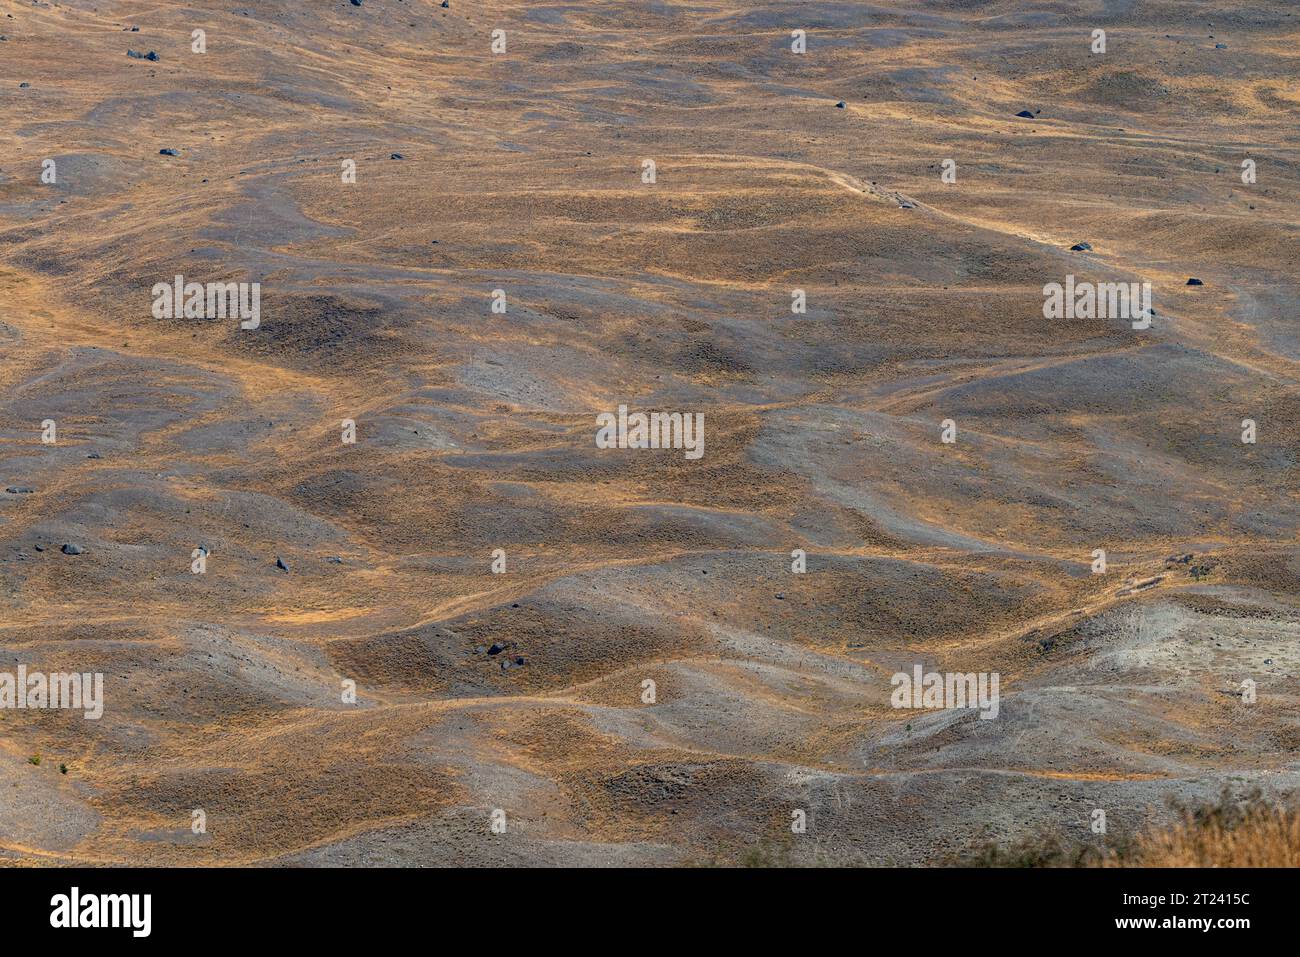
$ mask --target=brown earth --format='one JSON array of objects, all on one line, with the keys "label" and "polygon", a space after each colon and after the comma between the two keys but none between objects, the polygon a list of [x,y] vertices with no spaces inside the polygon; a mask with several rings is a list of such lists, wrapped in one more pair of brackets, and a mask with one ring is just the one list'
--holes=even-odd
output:
[{"label": "brown earth", "polygon": [[[0,861],[30,864],[727,864],[769,852],[797,864],[922,864],[1045,828],[1086,833],[1096,808],[1114,831],[1135,833],[1227,785],[1285,794],[1300,785],[1299,341],[1296,337],[1300,16],[1288,2],[916,2],[782,4],[387,0],[0,3],[0,490],[0,580],[0,670],[103,672],[105,714],[0,710]],[[999,715],[892,709],[890,675],[913,668],[1001,674]],[[1077,280],[1151,282],[1157,317],[1145,332],[1122,319],[1045,320],[1042,286]],[[596,448],[594,416],[618,408],[704,413],[706,453]],[[152,286],[175,277],[262,284],[260,329],[229,319],[154,319]],[[791,53],[791,30],[807,30],[807,53]]]}]

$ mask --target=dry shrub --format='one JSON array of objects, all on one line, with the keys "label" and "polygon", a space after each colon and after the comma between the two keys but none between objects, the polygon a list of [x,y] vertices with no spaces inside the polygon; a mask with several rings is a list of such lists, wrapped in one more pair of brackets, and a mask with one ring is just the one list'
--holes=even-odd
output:
[{"label": "dry shrub", "polygon": [[1258,790],[1236,797],[1226,788],[1216,801],[1192,806],[1175,804],[1176,823],[1130,836],[1111,836],[1086,840],[1064,837],[1060,832],[1044,829],[1007,844],[989,842],[940,861],[942,865],[976,867],[1300,867],[1300,805],[1275,803],[1263,798]]},{"label": "dry shrub", "polygon": [[1169,829],[1147,832],[1138,839],[1132,856],[1107,861],[1111,865],[1145,867],[1300,867],[1300,810],[1266,803],[1254,794],[1243,800],[1234,800],[1226,791],[1218,803],[1194,809],[1184,809],[1181,821]]}]

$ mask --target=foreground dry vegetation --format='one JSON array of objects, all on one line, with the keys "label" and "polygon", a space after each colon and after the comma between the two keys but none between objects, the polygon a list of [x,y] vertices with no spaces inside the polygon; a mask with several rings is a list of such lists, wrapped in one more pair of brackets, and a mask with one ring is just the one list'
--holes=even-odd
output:
[{"label": "foreground dry vegetation", "polygon": [[1216,807],[1189,812],[1172,828],[1145,835],[1138,841],[1133,858],[1122,860],[1125,866],[1162,867],[1300,867],[1300,811],[1261,804],[1244,808]]},{"label": "foreground dry vegetation", "polygon": [[1174,822],[1112,839],[1101,837],[1091,841],[1063,837],[1060,833],[1044,832],[1007,845],[988,844],[974,852],[956,857],[948,863],[961,866],[1038,867],[1241,868],[1245,867],[1300,868],[1300,811],[1293,805],[1263,799],[1258,789],[1242,797],[1225,790],[1218,800],[1190,807],[1176,807]]},{"label": "foreground dry vegetation", "polygon": [[[1294,853],[1294,815],[1183,823],[1168,802],[1212,803],[1227,781],[1271,801],[1300,790],[1300,345],[1297,341],[1300,18],[1291,2],[622,2],[312,1],[0,0],[0,668],[104,674],[104,714],[0,710],[0,861],[16,864],[429,865],[936,864],[1051,834],[1068,857],[1104,809],[1113,842],[1142,841],[1134,861],[1281,860]],[[704,454],[597,447],[596,419],[623,406],[704,416]],[[1044,317],[1045,283],[1150,282],[1156,321]],[[150,311],[153,288],[185,280],[260,284],[260,326]],[[891,677],[923,670],[1000,675],[997,712],[895,707]]]}]

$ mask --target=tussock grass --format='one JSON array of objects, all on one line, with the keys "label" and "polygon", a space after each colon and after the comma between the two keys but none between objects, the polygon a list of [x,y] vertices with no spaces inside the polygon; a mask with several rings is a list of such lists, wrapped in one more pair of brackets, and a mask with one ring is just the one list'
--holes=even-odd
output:
[{"label": "tussock grass", "polygon": [[1148,829],[1136,835],[1099,837],[1091,841],[1067,838],[1057,832],[1041,831],[1014,843],[1002,845],[991,842],[942,862],[949,866],[986,867],[1300,867],[1300,806],[1265,800],[1257,790],[1236,797],[1226,788],[1216,801],[1195,805],[1174,804],[1175,824]]},{"label": "tussock grass", "polygon": [[1133,860],[1116,861],[1121,866],[1164,867],[1300,867],[1300,809],[1275,805],[1255,799],[1245,803],[1232,801],[1226,794],[1218,803],[1183,812],[1182,819],[1172,828],[1145,833],[1136,842]]}]

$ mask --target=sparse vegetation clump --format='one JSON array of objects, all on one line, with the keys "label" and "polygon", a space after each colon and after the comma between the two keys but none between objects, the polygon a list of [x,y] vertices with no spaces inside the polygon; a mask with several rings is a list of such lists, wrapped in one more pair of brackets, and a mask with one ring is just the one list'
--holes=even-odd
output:
[{"label": "sparse vegetation clump", "polygon": [[970,851],[942,860],[943,866],[1032,868],[1055,867],[1087,867],[1098,866],[1117,854],[1116,844],[1107,841],[1090,842],[1066,839],[1058,832],[1041,830],[1014,842],[1005,844],[989,841]]}]

